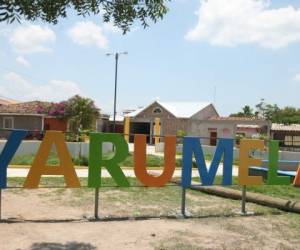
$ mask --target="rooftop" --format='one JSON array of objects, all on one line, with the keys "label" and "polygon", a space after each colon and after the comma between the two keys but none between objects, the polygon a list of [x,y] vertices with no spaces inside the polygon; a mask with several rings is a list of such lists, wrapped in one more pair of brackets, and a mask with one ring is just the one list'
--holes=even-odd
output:
[{"label": "rooftop", "polygon": [[1,113],[20,114],[40,114],[39,109],[40,107],[44,108],[47,107],[53,103],[48,102],[34,101],[30,101],[32,102],[14,103],[16,104],[1,105],[0,108],[0,115]]},{"label": "rooftop", "polygon": [[0,105],[6,105],[18,103],[17,101],[11,99],[5,98],[0,96]]},{"label": "rooftop", "polygon": [[273,123],[271,129],[271,130],[276,131],[300,131],[300,124],[293,124],[289,125],[279,124]]},{"label": "rooftop", "polygon": [[189,118],[191,117],[211,104],[212,103],[206,102],[166,102],[156,101],[145,107],[137,109],[137,110],[126,115],[130,117],[134,117],[140,113],[153,104],[156,103],[158,104],[167,110],[176,117],[179,118]]},{"label": "rooftop", "polygon": [[209,118],[209,120],[224,121],[265,121],[265,119],[254,117],[232,117],[228,116],[230,117],[213,117]]},{"label": "rooftop", "polygon": [[[124,120],[124,116],[120,115],[117,114],[115,118],[115,121],[118,122],[123,122]],[[114,118],[112,114],[110,117],[109,115],[109,121],[113,121]]]}]

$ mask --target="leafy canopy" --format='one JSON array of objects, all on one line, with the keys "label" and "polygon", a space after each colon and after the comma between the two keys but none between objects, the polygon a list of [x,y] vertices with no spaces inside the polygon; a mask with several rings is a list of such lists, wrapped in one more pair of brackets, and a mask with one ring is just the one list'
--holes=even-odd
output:
[{"label": "leafy canopy", "polygon": [[95,105],[92,99],[88,98],[85,98],[78,95],[77,95],[65,101],[65,115],[69,120],[69,122],[70,130],[77,134],[80,130],[86,130],[93,129],[96,120],[99,116],[100,114],[99,110]]},{"label": "leafy canopy", "polygon": [[52,0],[2,0],[0,3],[0,22],[5,21],[10,23],[24,19],[30,21],[41,20],[50,23],[56,24],[60,18],[66,18],[70,9],[74,10],[78,16],[101,15],[104,22],[113,22],[115,26],[119,27],[125,33],[130,30],[130,26],[136,21],[140,21],[144,28],[148,26],[149,20],[155,22],[163,17],[167,12],[167,7],[165,3],[171,0],[58,0],[60,1]]},{"label": "leafy canopy", "polygon": [[269,120],[275,123],[290,124],[300,124],[300,110],[299,108],[291,107],[288,106],[283,108],[279,108],[276,104],[269,104],[264,101],[264,99],[260,99],[262,100],[256,105],[255,106],[255,113],[253,110],[250,106],[246,105],[240,112],[232,114],[229,116],[238,117],[255,117],[262,118],[268,120]]}]

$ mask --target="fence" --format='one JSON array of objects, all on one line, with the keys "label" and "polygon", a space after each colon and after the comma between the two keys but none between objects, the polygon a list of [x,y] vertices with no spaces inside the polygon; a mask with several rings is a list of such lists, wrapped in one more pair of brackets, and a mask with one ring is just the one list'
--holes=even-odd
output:
[{"label": "fence", "polygon": [[[77,158],[78,156],[82,156],[88,157],[89,149],[89,143],[81,142],[68,142],[67,145],[71,154],[73,158]],[[16,155],[22,155],[35,154],[40,146],[41,142],[37,141],[23,141],[20,146],[18,150]],[[186,203],[186,188],[182,186],[181,211],[184,218],[186,215],[185,211]],[[242,186],[242,197],[241,214],[247,214],[246,207],[246,186]],[[281,158],[287,158],[295,160],[300,160],[300,156],[299,153],[287,152],[291,154],[286,154],[286,152],[281,152]],[[99,206],[98,202],[99,198],[99,190],[98,186],[95,190],[95,218],[98,219],[99,217],[98,212]],[[217,147],[211,146],[203,146],[204,152],[208,154],[213,154],[216,148]],[[104,143],[103,148],[103,153],[109,152],[113,150],[113,145],[110,143]],[[268,153],[264,152],[254,152],[260,155],[256,155],[254,156],[266,159]],[[238,148],[234,148],[234,158],[237,159],[239,152]],[[0,141],[0,152],[1,152],[6,142],[7,141]],[[162,150],[164,146],[163,144],[157,144],[157,150]],[[180,152],[182,151],[182,145],[178,144],[177,147],[177,151]],[[1,218],[1,195],[2,193],[0,188],[0,220]],[[54,187],[45,187],[48,188],[56,188]],[[18,188],[16,187],[8,187],[11,188]],[[144,187],[143,185],[138,187]],[[220,139],[219,137],[215,139]]]}]

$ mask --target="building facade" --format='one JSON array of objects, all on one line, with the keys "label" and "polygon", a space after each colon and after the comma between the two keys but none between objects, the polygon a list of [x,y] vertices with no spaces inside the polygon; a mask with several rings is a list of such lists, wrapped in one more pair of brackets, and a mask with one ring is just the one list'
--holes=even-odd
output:
[{"label": "building facade", "polygon": [[[164,102],[156,101],[145,107],[124,115],[130,119],[129,132],[130,136],[128,141],[133,142],[133,134],[144,134],[148,135],[148,143],[153,143],[155,135],[162,136],[161,140],[162,142],[165,135],[181,135],[201,137],[202,139],[202,143],[208,145],[216,145],[217,141],[217,138],[231,138],[235,139],[237,134],[242,134],[246,137],[251,138],[261,133],[268,135],[270,134],[271,123],[263,119],[256,118],[236,117],[220,117],[213,104],[212,103],[196,102]],[[155,133],[158,120],[159,124],[159,134]]]},{"label": "building facade", "polygon": [[217,111],[211,103],[183,102],[165,102],[155,101],[149,105],[144,108],[139,109],[133,112],[125,115],[130,118],[130,141],[133,141],[133,134],[144,134],[149,135],[148,142],[152,143],[155,132],[155,123],[159,120],[159,136],[168,135],[189,134],[191,126],[191,122],[194,120],[205,120],[218,115]]},{"label": "building facade", "polygon": [[289,150],[300,151],[300,124],[292,124],[288,125],[272,123],[271,133],[271,137],[275,140],[278,140],[280,145],[281,150]]},{"label": "building facade", "polygon": [[28,102],[0,105],[0,138],[5,139],[9,136],[11,130],[16,129],[22,129],[30,131],[29,132],[27,139],[35,138],[40,139],[44,130],[49,130],[66,131],[68,126],[68,120],[64,119],[46,114],[47,113],[40,112],[41,107],[45,107],[52,104],[47,102],[34,101],[32,102]]}]

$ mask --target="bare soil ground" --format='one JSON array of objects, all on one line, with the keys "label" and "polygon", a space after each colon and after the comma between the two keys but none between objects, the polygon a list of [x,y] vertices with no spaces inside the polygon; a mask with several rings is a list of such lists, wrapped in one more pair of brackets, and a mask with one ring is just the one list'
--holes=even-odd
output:
[{"label": "bare soil ground", "polygon": [[7,250],[13,249],[28,250],[52,250],[56,249],[63,250],[78,249],[82,250],[101,249],[299,249],[300,241],[300,215],[282,212],[277,210],[251,204],[247,204],[247,209],[255,212],[254,216],[243,217],[239,215],[240,202],[211,196],[195,191],[187,191],[187,209],[192,218],[186,219],[180,218],[180,206],[181,188],[172,186],[160,189],[150,188],[132,188],[128,189],[114,188],[104,188],[100,190],[100,201],[99,205],[100,217],[104,220],[96,221],[92,219],[94,211],[94,190],[85,188],[79,189],[51,189],[43,188],[35,190],[11,189],[3,191],[2,208],[2,218],[6,219],[0,224],[0,249]]}]

